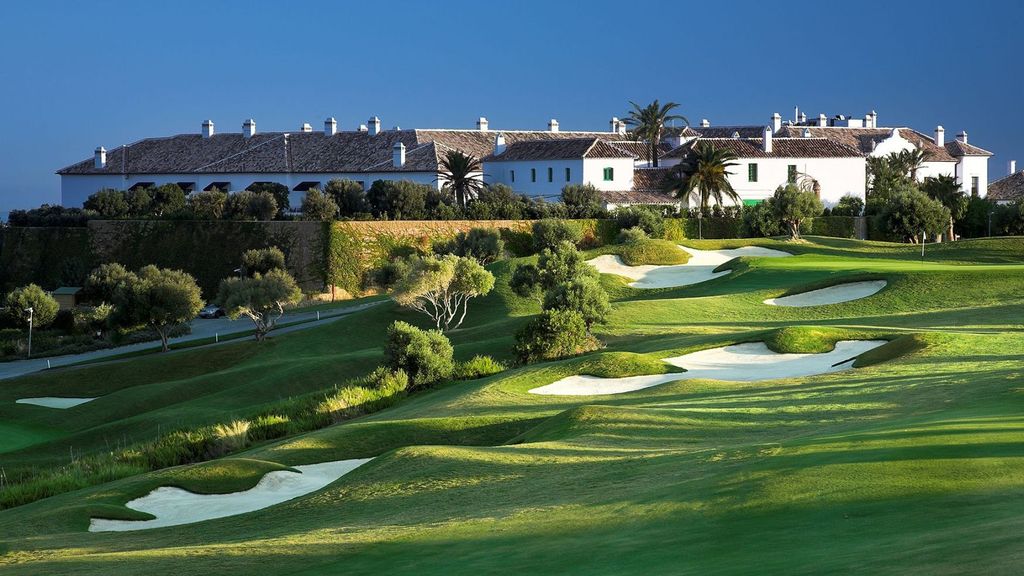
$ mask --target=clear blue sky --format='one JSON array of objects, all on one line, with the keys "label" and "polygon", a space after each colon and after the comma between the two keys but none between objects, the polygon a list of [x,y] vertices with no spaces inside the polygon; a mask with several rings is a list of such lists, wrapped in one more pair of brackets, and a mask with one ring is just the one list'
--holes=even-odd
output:
[{"label": "clear blue sky", "polygon": [[705,117],[716,123],[766,123],[772,111],[791,118],[794,104],[811,115],[858,114],[877,109],[881,125],[909,125],[929,134],[937,123],[945,126],[948,138],[966,127],[972,142],[993,151],[989,179],[1004,176],[1008,158],[1024,159],[1024,68],[1021,61],[1024,8],[1019,1],[856,1],[610,2],[606,1],[422,2],[183,1],[155,2],[93,0],[89,2],[23,1],[6,5],[0,27],[0,211],[59,202],[58,168],[89,157],[97,144],[111,148],[145,137],[199,131],[202,119],[213,118],[219,131],[239,131],[244,118],[255,117],[259,130],[293,130],[306,120],[319,129],[325,116],[336,116],[342,129],[351,129],[372,115],[381,116],[384,127],[472,127],[477,116],[488,116],[492,128],[541,128],[554,116],[564,129],[606,129],[609,117],[625,115],[627,101],[674,100],[694,123]]}]

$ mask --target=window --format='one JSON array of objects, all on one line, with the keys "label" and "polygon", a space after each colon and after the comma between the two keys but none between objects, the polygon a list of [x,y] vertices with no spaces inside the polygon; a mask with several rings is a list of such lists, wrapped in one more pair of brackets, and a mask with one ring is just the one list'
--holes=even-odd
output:
[{"label": "window", "polygon": [[755,163],[749,163],[748,166],[748,182],[758,182],[758,165]]},{"label": "window", "polygon": [[605,167],[603,170],[603,181],[614,181],[614,168],[610,167]]},{"label": "window", "polygon": [[979,177],[973,176],[971,179],[971,194],[975,197],[979,195]]},{"label": "window", "polygon": [[797,179],[797,165],[788,165],[787,182],[791,184],[795,184]]},{"label": "window", "polygon": [[536,182],[536,170],[535,168],[531,168],[531,182]]},{"label": "window", "polygon": [[510,170],[509,173],[510,177],[510,181],[511,183],[515,183],[515,172],[514,170]]},{"label": "window", "polygon": [[553,174],[554,172],[552,167],[548,167],[547,171],[548,181],[549,182],[553,182]]},{"label": "window", "polygon": [[571,168],[567,167],[565,169],[565,179],[566,183],[571,181]]}]

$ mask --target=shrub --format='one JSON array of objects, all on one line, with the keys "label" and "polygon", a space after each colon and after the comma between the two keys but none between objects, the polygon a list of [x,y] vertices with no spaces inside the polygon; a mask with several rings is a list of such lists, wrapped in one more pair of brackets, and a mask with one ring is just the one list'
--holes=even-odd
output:
[{"label": "shrub", "polygon": [[211,444],[211,455],[215,457],[232,452],[240,450],[248,445],[249,439],[249,431],[250,425],[249,421],[243,419],[241,420],[235,420],[225,424],[218,424],[213,427],[213,441]]},{"label": "shrub", "polygon": [[604,216],[605,212],[600,192],[592,184],[568,184],[561,190],[561,199],[566,208],[567,216],[571,218],[595,218]]},{"label": "shrub", "polygon": [[800,228],[803,221],[822,214],[823,206],[821,202],[813,192],[801,189],[793,183],[777,188],[770,202],[776,220],[788,228],[791,238],[796,239],[800,238]]},{"label": "shrub", "polygon": [[452,379],[457,380],[471,380],[498,373],[508,369],[504,364],[486,355],[477,355],[468,361],[457,363],[454,371],[452,375]]},{"label": "shrub", "polygon": [[289,433],[290,419],[286,416],[274,414],[260,416],[252,420],[249,429],[249,437],[255,442],[279,438],[285,436]]},{"label": "shrub", "polygon": [[448,339],[438,330],[423,330],[404,322],[396,321],[389,327],[384,349],[386,366],[394,370],[403,370],[408,376],[414,386],[427,386],[449,377],[454,370],[453,349]]},{"label": "shrub", "polygon": [[482,264],[488,264],[498,260],[503,257],[505,248],[504,242],[499,231],[492,228],[473,228],[466,233],[462,232],[458,233],[452,241],[439,247],[438,253],[448,253],[463,257],[472,257]]},{"label": "shrub", "polygon": [[270,247],[261,249],[252,249],[248,250],[242,254],[241,265],[240,269],[243,276],[252,277],[257,274],[265,274],[274,269],[286,269],[286,259],[284,254],[278,247]]},{"label": "shrub", "polygon": [[574,311],[579,313],[583,318],[588,334],[593,325],[606,323],[611,310],[607,293],[595,279],[588,277],[578,277],[554,287],[545,294],[543,306],[544,310],[551,310]]},{"label": "shrub", "polygon": [[16,325],[27,327],[30,315],[28,311],[30,307],[33,311],[31,315],[34,328],[42,328],[51,324],[56,318],[59,306],[56,300],[39,286],[34,283],[14,290],[7,294],[4,303],[7,317]]},{"label": "shrub", "polygon": [[382,366],[377,368],[367,376],[365,380],[369,385],[387,395],[403,394],[408,390],[410,382],[408,374],[402,369],[393,370]]},{"label": "shrub", "polygon": [[583,315],[575,310],[546,310],[529,322],[516,336],[515,354],[522,362],[527,363],[575,355],[597,349],[600,345],[596,338],[588,333]]},{"label": "shrub", "polygon": [[663,216],[659,213],[651,209],[639,207],[626,207],[615,210],[614,217],[616,223],[620,229],[626,229],[635,227],[639,227],[649,236],[653,238],[660,238],[664,237],[665,231],[665,224]]},{"label": "shrub", "polygon": [[339,207],[333,199],[316,188],[312,188],[306,192],[301,205],[302,216],[304,220],[323,221],[330,221],[337,217],[339,211]]},{"label": "shrub", "polygon": [[331,179],[326,186],[323,192],[334,201],[338,208],[339,215],[343,217],[350,217],[369,212],[369,206],[366,199],[366,194],[361,184],[350,179]]},{"label": "shrub", "polygon": [[632,227],[621,229],[617,236],[616,241],[621,244],[635,243],[645,241],[651,239],[645,230],[637,225]]},{"label": "shrub", "polygon": [[408,258],[396,257],[374,269],[369,275],[369,280],[372,285],[382,291],[390,290],[400,280],[408,274],[410,266]]},{"label": "shrub", "polygon": [[117,290],[126,285],[131,278],[132,273],[119,263],[107,263],[99,266],[89,273],[85,281],[81,295],[83,300],[91,303],[113,302]]},{"label": "shrub", "polygon": [[835,206],[831,209],[831,215],[835,216],[858,217],[862,215],[864,208],[864,201],[860,197],[849,195],[844,195]]},{"label": "shrub", "polygon": [[187,197],[187,205],[191,210],[193,218],[203,220],[219,220],[224,216],[228,198],[227,194],[215,188],[209,191],[204,191],[193,193]]},{"label": "shrub", "polygon": [[112,189],[103,189],[88,197],[83,206],[86,210],[90,210],[94,211],[104,218],[109,219],[117,219],[127,216],[129,209],[124,192]]},{"label": "shrub", "polygon": [[771,205],[767,202],[761,202],[754,205],[741,207],[741,213],[742,221],[740,234],[744,237],[766,237],[775,236],[780,233],[780,226]]},{"label": "shrub", "polygon": [[879,217],[886,231],[899,238],[917,243],[922,233],[931,236],[939,235],[947,229],[951,218],[949,209],[912,186],[907,186],[893,191],[888,201],[883,207]]},{"label": "shrub", "polygon": [[397,220],[423,219],[426,215],[426,209],[427,197],[434,189],[430,186],[409,181],[392,181],[378,180],[373,182],[366,196],[372,214],[377,217],[385,217]]},{"label": "shrub", "polygon": [[229,218],[237,220],[248,220],[263,221],[272,220],[278,213],[279,205],[273,194],[265,191],[255,192],[246,190],[229,196],[225,206],[225,213]]},{"label": "shrub", "polygon": [[544,219],[536,222],[532,226],[534,246],[535,251],[539,252],[545,249],[553,249],[566,242],[576,245],[583,239],[582,230],[562,220],[550,219]]}]

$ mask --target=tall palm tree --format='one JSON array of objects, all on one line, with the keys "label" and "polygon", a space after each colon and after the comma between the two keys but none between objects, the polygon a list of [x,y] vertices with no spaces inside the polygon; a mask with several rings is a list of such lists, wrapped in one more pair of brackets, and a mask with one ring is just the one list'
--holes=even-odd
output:
[{"label": "tall palm tree", "polygon": [[917,172],[923,165],[926,159],[925,154],[920,148],[915,148],[910,150],[903,150],[899,152],[895,152],[890,155],[894,164],[899,166],[903,170],[904,174],[909,176],[911,182],[917,182]]},{"label": "tall palm tree", "polygon": [[684,116],[670,113],[680,105],[671,101],[662,106],[656,98],[650,105],[642,107],[634,102],[630,101],[632,107],[624,121],[627,125],[632,127],[631,132],[635,140],[646,140],[649,147],[649,158],[653,167],[658,167],[659,151],[659,145],[666,124],[673,120],[681,120],[688,126],[688,120]]},{"label": "tall palm tree", "polygon": [[482,175],[482,165],[481,160],[470,154],[466,154],[458,150],[448,150],[439,164],[438,180],[442,183],[442,189],[454,194],[458,205],[464,207],[468,198],[478,196],[484,186]]},{"label": "tall palm tree", "polygon": [[713,198],[717,204],[723,205],[725,197],[738,204],[741,200],[727,178],[733,173],[728,170],[736,165],[737,156],[733,151],[723,148],[717,148],[705,142],[698,142],[687,161],[679,165],[669,176],[666,181],[666,192],[678,198],[687,200],[688,204],[693,198],[699,201],[698,217],[699,223],[699,236],[702,237],[702,218],[708,207],[709,201]]}]

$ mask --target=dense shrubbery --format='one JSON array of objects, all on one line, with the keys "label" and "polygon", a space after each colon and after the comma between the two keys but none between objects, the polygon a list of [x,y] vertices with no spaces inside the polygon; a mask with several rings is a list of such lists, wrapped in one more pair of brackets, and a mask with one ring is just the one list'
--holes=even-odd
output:
[{"label": "dense shrubbery", "polygon": [[430,385],[450,377],[455,369],[452,344],[439,330],[423,330],[404,322],[396,321],[389,327],[384,349],[386,366],[393,370],[402,370],[407,374],[412,385],[418,387]]},{"label": "dense shrubbery", "polygon": [[586,330],[586,321],[580,312],[573,310],[545,310],[531,321],[517,334],[514,352],[521,361],[527,363],[576,355],[599,348],[601,344]]},{"label": "dense shrubbery", "polygon": [[534,223],[532,227],[534,251],[538,252],[556,247],[563,242],[568,242],[574,245],[578,244],[583,238],[582,230],[563,220],[553,219],[543,219]]},{"label": "dense shrubbery", "polygon": [[649,236],[653,238],[663,238],[665,234],[665,220],[661,213],[649,208],[639,207],[618,208],[613,214],[616,225],[622,230],[636,227],[641,229]]},{"label": "dense shrubbery", "polygon": [[435,252],[439,254],[452,254],[462,257],[470,257],[482,264],[488,264],[503,258],[505,250],[505,243],[499,230],[491,228],[474,228],[466,232],[459,232],[453,239],[441,243],[435,247]]}]

